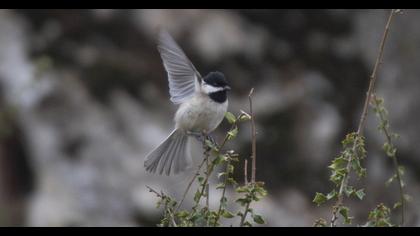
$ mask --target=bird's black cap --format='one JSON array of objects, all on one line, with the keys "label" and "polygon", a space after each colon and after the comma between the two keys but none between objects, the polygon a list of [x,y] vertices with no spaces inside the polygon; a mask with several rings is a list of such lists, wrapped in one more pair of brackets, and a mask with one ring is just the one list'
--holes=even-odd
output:
[{"label": "bird's black cap", "polygon": [[222,73],[218,71],[214,71],[216,72],[211,72],[209,73],[203,78],[204,82],[215,87],[224,87],[228,86],[227,80],[226,79],[223,73]]}]

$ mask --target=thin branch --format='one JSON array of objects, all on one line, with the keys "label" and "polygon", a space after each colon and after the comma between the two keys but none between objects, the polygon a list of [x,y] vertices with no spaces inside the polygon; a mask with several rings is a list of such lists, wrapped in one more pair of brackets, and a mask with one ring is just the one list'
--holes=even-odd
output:
[{"label": "thin branch", "polygon": [[[379,52],[377,56],[373,70],[371,75],[368,89],[363,109],[358,126],[357,132],[357,136],[363,135],[363,131],[365,124],[366,119],[368,112],[368,107],[371,96],[374,90],[375,83],[377,78],[377,73],[381,64],[382,60],[385,43],[388,36],[390,25],[396,10],[392,9],[389,15],[385,28],[379,48]],[[340,185],[337,201],[333,207],[333,210],[331,222],[331,226],[334,227],[336,226],[337,214],[342,205],[343,201],[343,192],[347,184],[349,175],[351,168],[351,162],[352,157],[349,159],[346,168],[347,171]],[[353,154],[355,150],[357,142],[356,141],[353,146]]]},{"label": "thin branch", "polygon": [[254,89],[253,87],[250,91],[249,96],[248,94],[250,108],[251,122],[251,126],[252,148],[252,165],[251,182],[254,183],[255,183],[256,177],[256,135],[255,118],[253,113],[252,100],[252,95],[254,91]]},{"label": "thin branch", "polygon": [[[209,197],[210,190],[210,186],[208,182],[207,181],[206,188],[206,205],[207,209],[211,209],[209,207],[210,195]],[[206,174],[209,175],[210,175],[210,169],[209,164],[210,166],[209,159],[209,151],[211,150],[207,149],[205,153],[206,157]]]},{"label": "thin branch", "polygon": [[[167,202],[165,202],[165,212],[167,212],[169,214],[172,225],[172,226],[177,227],[177,225],[175,221],[175,217],[173,212],[171,211],[169,207],[167,207]],[[151,192],[157,195],[157,197],[162,198],[160,199],[165,200],[167,197],[163,192],[159,193],[155,190],[149,186],[145,185],[147,186],[145,187],[149,189],[149,192]]]},{"label": "thin branch", "polygon": [[216,227],[218,222],[219,221],[223,206],[223,202],[225,197],[227,185],[229,177],[229,169],[230,161],[229,159],[226,165],[226,174],[225,179],[223,185],[223,187],[222,196],[221,196],[219,208],[215,218],[214,225],[214,227]]},{"label": "thin branch", "polygon": [[252,202],[248,202],[246,206],[245,207],[244,213],[242,214],[240,223],[240,227],[243,227],[245,222],[246,217],[249,210],[250,204]]},{"label": "thin branch", "polygon": [[[395,153],[390,157],[393,161],[394,168],[396,172],[396,175],[398,183],[400,196],[401,208],[401,223],[400,227],[404,225],[404,218],[405,212],[404,208],[405,206],[405,202],[404,195],[402,178],[399,169],[399,165],[398,160]],[[384,133],[387,141],[389,145],[393,146],[392,141],[391,135],[389,131],[385,126],[381,129]],[[386,118],[382,112],[378,112],[380,122],[385,122]],[[375,107],[379,107],[379,102],[376,98],[374,93],[373,95],[374,99],[373,99]]]},{"label": "thin branch", "polygon": [[370,77],[370,81],[368,90],[364,105],[363,112],[361,116],[357,132],[360,135],[362,135],[366,118],[368,113],[368,108],[370,99],[374,89],[375,84],[377,77],[377,72],[379,68],[382,63],[383,53],[386,40],[388,36],[390,25],[394,15],[395,15],[396,11],[395,9],[392,9],[389,15],[388,20],[386,24],[379,50],[375,63],[374,68]]},{"label": "thin branch", "polygon": [[[252,148],[252,156],[251,154],[252,162],[251,166],[252,164],[251,171],[252,169],[251,176],[251,184],[255,184],[256,178],[256,136],[255,117],[253,112],[252,99],[252,95],[254,91],[253,87],[250,91],[248,96],[250,109],[251,123],[251,128]],[[240,227],[244,226],[244,224],[251,202],[250,200],[246,205],[245,208],[243,215],[241,216]],[[247,170],[246,172],[247,166],[247,160],[245,163],[245,179],[246,179],[245,183],[247,186]]]},{"label": "thin branch", "polygon": [[[206,188],[205,186],[207,186],[208,182],[210,176],[213,171],[214,167],[215,166],[213,162],[211,163],[210,164],[208,169],[206,172],[206,176],[202,185],[203,186],[199,194],[198,200],[193,208],[195,209],[198,205],[203,195]],[[228,140],[229,136],[229,134],[227,134],[224,139],[221,145],[217,148],[217,152],[220,153],[220,152],[223,148]],[[235,123],[231,126],[230,130],[232,130],[236,125],[236,123]],[[208,156],[207,158],[209,158]],[[217,158],[217,155],[216,156]]]},{"label": "thin branch", "polygon": [[145,187],[149,189],[149,192],[151,192],[157,195],[159,198],[163,198],[164,196],[164,195],[159,193],[155,190],[149,186],[145,185],[147,186]]},{"label": "thin branch", "polygon": [[245,159],[244,164],[244,184],[247,185],[248,185],[248,173],[247,175],[248,169],[248,163],[247,159]]},{"label": "thin branch", "polygon": [[184,192],[183,196],[180,202],[175,210],[175,212],[178,211],[186,197],[186,196],[190,189],[192,185],[195,180],[200,174],[201,169],[204,164],[208,158],[209,157],[203,159],[203,160],[198,167],[198,169],[189,183],[185,191]]}]

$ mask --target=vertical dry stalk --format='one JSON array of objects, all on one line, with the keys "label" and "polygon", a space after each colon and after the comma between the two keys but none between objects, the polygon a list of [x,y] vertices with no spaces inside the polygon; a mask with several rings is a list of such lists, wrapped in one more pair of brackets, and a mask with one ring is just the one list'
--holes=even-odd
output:
[{"label": "vertical dry stalk", "polygon": [[[252,152],[251,156],[252,160],[251,169],[252,170],[251,175],[251,184],[255,184],[256,180],[256,134],[255,119],[252,106],[252,95],[254,91],[253,87],[250,91],[248,96],[249,100],[250,109],[251,123],[251,128],[252,148]],[[248,202],[245,207],[245,209],[240,222],[240,227],[243,227],[245,222],[246,217],[249,210],[250,204],[252,202]],[[246,186],[248,184],[247,175],[247,160],[245,160],[245,182]]]},{"label": "vertical dry stalk", "polygon": [[248,183],[248,173],[247,175],[248,169],[248,163],[247,159],[245,159],[244,164],[244,184],[247,185]]},{"label": "vertical dry stalk", "polygon": [[[379,67],[382,63],[382,60],[385,43],[388,36],[390,25],[394,15],[397,11],[394,9],[392,9],[389,15],[385,28],[379,48],[379,52],[377,56],[373,70],[371,75],[368,89],[365,100],[363,109],[360,120],[358,126],[357,133],[358,137],[362,135],[368,111],[369,102],[373,93]],[[347,173],[344,177],[341,183],[338,195],[337,201],[333,207],[333,210],[331,222],[331,227],[336,226],[337,214],[342,206],[343,198],[343,191],[347,185],[348,179],[348,174],[351,168],[351,160],[349,160],[346,167]],[[353,154],[356,148],[356,141],[353,146]]]},{"label": "vertical dry stalk", "polygon": [[252,135],[251,133],[252,141],[252,166],[251,179],[251,183],[255,183],[256,177],[256,132],[255,121],[255,117],[253,113],[252,100],[252,95],[254,91],[254,88],[252,88],[248,96],[249,100],[250,110],[251,119],[251,123],[252,131],[251,129]]}]

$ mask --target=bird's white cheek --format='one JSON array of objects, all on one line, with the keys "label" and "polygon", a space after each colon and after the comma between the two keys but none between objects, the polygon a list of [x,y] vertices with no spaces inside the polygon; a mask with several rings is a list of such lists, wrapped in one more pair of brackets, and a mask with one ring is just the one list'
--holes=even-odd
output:
[{"label": "bird's white cheek", "polygon": [[208,84],[203,84],[202,87],[202,91],[207,94],[208,94],[221,91],[224,89],[220,87],[215,87]]}]

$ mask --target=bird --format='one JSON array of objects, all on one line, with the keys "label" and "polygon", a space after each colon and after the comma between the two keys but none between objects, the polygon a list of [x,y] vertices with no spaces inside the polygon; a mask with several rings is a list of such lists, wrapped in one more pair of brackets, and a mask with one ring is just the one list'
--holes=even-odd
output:
[{"label": "bird", "polygon": [[218,71],[209,72],[206,76],[202,77],[181,48],[166,30],[160,30],[157,39],[157,47],[167,75],[169,86],[170,101],[176,105],[179,105],[174,117],[175,126],[173,130],[164,141],[146,155],[144,162],[144,166],[147,172],[154,173],[170,175],[175,175],[183,172],[190,167],[192,160],[190,150],[192,138],[205,137],[202,135],[208,135],[217,128],[223,120],[228,108],[228,99],[227,94],[231,89],[223,73]]}]

